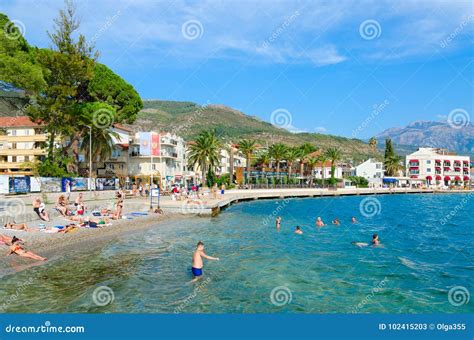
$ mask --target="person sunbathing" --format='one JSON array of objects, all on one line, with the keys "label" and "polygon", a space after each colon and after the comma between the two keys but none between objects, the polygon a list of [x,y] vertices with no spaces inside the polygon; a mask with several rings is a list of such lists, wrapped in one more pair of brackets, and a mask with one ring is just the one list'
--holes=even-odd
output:
[{"label": "person sunbathing", "polygon": [[72,232],[77,230],[77,228],[79,227],[74,224],[69,224],[64,227],[64,228],[59,230],[58,232],[61,233],[67,233]]},{"label": "person sunbathing", "polygon": [[[13,238],[8,236],[2,235],[0,233],[0,244],[11,245],[13,240]],[[22,239],[16,238],[18,241],[19,242],[23,242],[23,240]]]},{"label": "person sunbathing", "polygon": [[21,230],[28,231],[28,229],[26,223],[21,224],[13,223],[6,223],[4,226],[5,229]]},{"label": "person sunbathing", "polygon": [[28,258],[41,261],[46,261],[47,259],[36,254],[30,251],[26,251],[22,245],[21,244],[20,239],[19,239],[14,236],[12,239],[12,244],[10,247],[8,255],[16,254],[22,257]]}]

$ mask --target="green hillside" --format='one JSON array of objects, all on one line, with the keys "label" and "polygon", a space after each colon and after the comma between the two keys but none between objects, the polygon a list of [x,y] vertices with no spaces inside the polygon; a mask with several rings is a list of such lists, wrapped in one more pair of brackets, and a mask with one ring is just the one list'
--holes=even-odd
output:
[{"label": "green hillside", "polygon": [[243,138],[252,138],[257,140],[263,145],[282,142],[292,145],[299,145],[307,141],[322,149],[333,147],[340,147],[345,159],[360,160],[370,157],[380,157],[380,153],[372,151],[368,145],[360,140],[313,133],[292,133],[284,129],[279,128],[271,124],[228,107],[217,105],[210,105],[203,107],[191,102],[181,102],[153,100],[143,101],[144,106],[143,110],[139,112],[136,122],[131,126],[135,131],[152,129],[156,130],[174,132],[187,140],[191,140],[204,130],[211,128],[215,129],[219,135],[230,141],[237,141]]}]

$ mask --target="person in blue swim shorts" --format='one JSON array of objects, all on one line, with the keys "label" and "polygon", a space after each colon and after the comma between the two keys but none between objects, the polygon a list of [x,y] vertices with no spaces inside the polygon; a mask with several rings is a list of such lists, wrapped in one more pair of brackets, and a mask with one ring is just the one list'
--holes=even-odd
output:
[{"label": "person in blue swim shorts", "polygon": [[197,244],[197,245],[196,249],[193,255],[192,268],[192,273],[194,277],[193,281],[195,281],[201,278],[202,277],[203,259],[201,258],[205,258],[209,260],[219,260],[219,258],[209,256],[204,253],[204,243],[200,241]]}]

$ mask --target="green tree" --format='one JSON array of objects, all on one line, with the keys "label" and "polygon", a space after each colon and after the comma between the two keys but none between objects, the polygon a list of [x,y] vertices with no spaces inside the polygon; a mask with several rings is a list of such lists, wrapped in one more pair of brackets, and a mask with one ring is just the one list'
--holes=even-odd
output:
[{"label": "green tree", "polygon": [[207,172],[206,181],[207,186],[210,188],[216,183],[217,183],[217,178],[215,174],[214,169],[211,167],[209,167]]},{"label": "green tree", "polygon": [[286,145],[282,143],[277,143],[272,145],[271,145],[269,149],[269,154],[271,158],[275,161],[276,165],[276,171],[278,176],[279,176],[280,170],[280,164],[285,158],[287,154],[288,149]]},{"label": "green tree", "polygon": [[208,168],[210,167],[214,168],[219,162],[219,158],[221,143],[217,138],[214,130],[210,130],[201,132],[194,142],[190,145],[189,150],[188,162],[190,167],[194,167],[195,165],[199,165],[201,172],[201,179],[203,184],[206,183],[206,173]]},{"label": "green tree", "polygon": [[256,149],[256,141],[254,140],[250,140],[246,139],[239,142],[238,147],[239,147],[239,151],[246,157],[246,168],[247,168],[246,172],[247,172],[246,176],[247,184],[250,183],[250,177],[251,161],[254,153]]},{"label": "green tree", "polygon": [[304,176],[304,165],[308,155],[316,151],[318,149],[313,145],[311,144],[306,142],[299,146],[298,149],[300,150],[299,155],[300,175],[300,176]]},{"label": "green tree", "polygon": [[321,181],[324,188],[325,180],[325,165],[328,160],[326,153],[321,153],[317,158],[320,163],[321,163],[322,176],[322,181]]},{"label": "green tree", "polygon": [[331,162],[331,177],[330,181],[333,186],[336,182],[335,178],[335,174],[336,162],[340,160],[341,158],[341,153],[340,149],[336,148],[329,148],[326,152],[327,159],[328,158]]},{"label": "green tree", "polygon": [[395,154],[392,143],[392,139],[386,139],[385,144],[384,164],[386,175],[391,176],[397,176],[399,171],[404,168],[403,167],[400,163],[402,162],[402,158]]}]

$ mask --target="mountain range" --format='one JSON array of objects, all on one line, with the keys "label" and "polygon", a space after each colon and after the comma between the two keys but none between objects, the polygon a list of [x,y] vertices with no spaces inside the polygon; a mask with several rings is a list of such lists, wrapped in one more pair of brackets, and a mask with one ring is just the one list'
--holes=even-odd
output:
[{"label": "mountain range", "polygon": [[460,154],[474,155],[474,127],[471,123],[464,126],[457,126],[447,122],[425,121],[416,121],[404,127],[398,127],[387,129],[376,136],[379,148],[384,148],[384,139],[391,138],[397,152],[404,154],[415,151],[417,147],[427,147],[446,148],[451,151],[454,151]]}]

